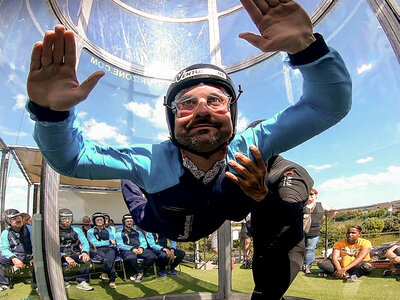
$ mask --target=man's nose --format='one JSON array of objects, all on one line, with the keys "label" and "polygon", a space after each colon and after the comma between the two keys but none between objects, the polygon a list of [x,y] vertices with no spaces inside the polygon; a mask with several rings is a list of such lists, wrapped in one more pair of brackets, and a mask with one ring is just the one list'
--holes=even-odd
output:
[{"label": "man's nose", "polygon": [[199,98],[197,107],[195,109],[193,113],[195,116],[198,115],[206,115],[210,114],[210,109],[205,98]]}]

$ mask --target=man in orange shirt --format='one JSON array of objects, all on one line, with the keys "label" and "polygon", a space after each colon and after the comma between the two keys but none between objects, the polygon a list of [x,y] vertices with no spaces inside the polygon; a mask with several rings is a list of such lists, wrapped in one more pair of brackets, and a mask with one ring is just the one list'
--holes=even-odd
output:
[{"label": "man in orange shirt", "polygon": [[360,226],[350,226],[347,231],[346,238],[335,243],[333,249],[332,257],[318,262],[318,267],[327,274],[332,274],[336,277],[342,278],[346,278],[348,283],[357,281],[359,277],[368,273],[373,269],[373,265],[371,262],[370,254],[371,248],[371,242],[360,237],[362,229]]}]

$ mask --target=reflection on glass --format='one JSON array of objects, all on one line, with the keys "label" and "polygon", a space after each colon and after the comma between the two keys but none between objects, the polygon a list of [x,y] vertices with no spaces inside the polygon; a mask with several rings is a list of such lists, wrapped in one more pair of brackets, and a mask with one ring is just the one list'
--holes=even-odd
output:
[{"label": "reflection on glass", "polygon": [[140,66],[144,66],[149,69],[156,68],[162,72],[166,70],[176,70],[199,61],[210,62],[210,54],[208,32],[208,22],[184,23],[165,23],[147,19],[130,13],[121,9],[113,3],[109,1],[99,1],[94,4],[92,9],[87,36],[95,44],[117,57]]},{"label": "reflection on glass", "polygon": [[206,16],[208,12],[207,4],[207,0],[189,0],[185,1],[171,0],[173,1],[155,0],[150,1],[146,0],[122,0],[121,2],[125,3],[130,6],[141,11],[155,15],[174,18],[189,18]]},{"label": "reflection on glass", "polygon": [[56,0],[56,1],[61,7],[64,13],[64,15],[69,17],[74,23],[76,26],[78,23],[78,15],[80,11],[81,5],[82,5],[80,0],[71,1],[65,0]]}]

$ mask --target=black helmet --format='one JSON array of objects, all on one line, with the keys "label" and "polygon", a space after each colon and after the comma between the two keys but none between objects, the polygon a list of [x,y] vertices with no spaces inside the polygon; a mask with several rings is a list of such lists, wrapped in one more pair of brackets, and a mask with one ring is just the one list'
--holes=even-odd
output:
[{"label": "black helmet", "polygon": [[63,208],[59,210],[59,219],[63,218],[64,217],[73,219],[73,214],[71,210],[66,208]]},{"label": "black helmet", "polygon": [[211,83],[223,87],[232,98],[231,100],[230,109],[232,117],[233,133],[230,141],[234,136],[236,131],[237,113],[237,101],[242,91],[239,85],[239,95],[236,94],[233,82],[227,73],[223,70],[215,65],[201,63],[203,64],[195,64],[188,67],[179,72],[174,78],[168,89],[164,100],[164,104],[166,107],[166,113],[170,136],[172,141],[176,143],[174,132],[174,124],[175,120],[174,113],[171,106],[172,102],[174,101],[177,94],[184,89],[202,83]]},{"label": "black helmet", "polygon": [[95,226],[95,219],[99,217],[102,217],[105,223],[105,218],[104,214],[100,212],[97,212],[93,214],[92,217],[92,222]]},{"label": "black helmet", "polygon": [[132,218],[131,214],[125,214],[124,216],[123,214],[122,221],[123,225],[125,225],[125,220],[132,219],[133,221],[133,216]]},{"label": "black helmet", "polygon": [[2,215],[3,220],[7,223],[5,224],[11,225],[11,219],[15,217],[21,216],[21,214],[18,210],[14,209],[8,209],[4,211]]}]

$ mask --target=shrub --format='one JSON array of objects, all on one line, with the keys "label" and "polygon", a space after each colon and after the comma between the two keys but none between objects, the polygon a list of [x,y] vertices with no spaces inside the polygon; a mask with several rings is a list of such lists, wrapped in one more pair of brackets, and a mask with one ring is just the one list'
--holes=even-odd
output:
[{"label": "shrub", "polygon": [[385,222],[375,217],[371,217],[373,218],[368,218],[364,220],[362,227],[363,227],[363,232],[368,233],[381,233],[385,225]]}]

